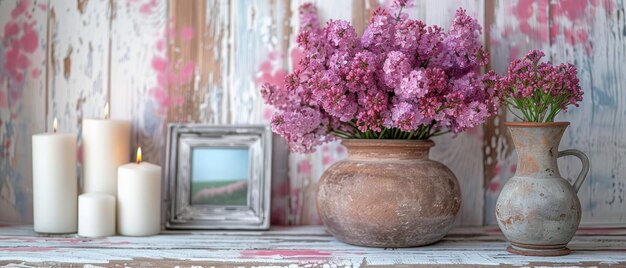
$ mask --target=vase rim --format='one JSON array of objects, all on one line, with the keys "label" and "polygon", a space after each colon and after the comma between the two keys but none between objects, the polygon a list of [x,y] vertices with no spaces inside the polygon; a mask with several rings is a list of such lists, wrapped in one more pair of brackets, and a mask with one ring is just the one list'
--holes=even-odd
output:
[{"label": "vase rim", "polygon": [[567,126],[571,123],[567,121],[562,121],[558,122],[504,122],[504,125],[508,127],[565,127]]},{"label": "vase rim", "polygon": [[430,148],[436,144],[431,140],[415,140],[393,139],[342,139],[341,142],[343,146],[350,147],[371,147],[375,146],[388,147],[407,147]]}]

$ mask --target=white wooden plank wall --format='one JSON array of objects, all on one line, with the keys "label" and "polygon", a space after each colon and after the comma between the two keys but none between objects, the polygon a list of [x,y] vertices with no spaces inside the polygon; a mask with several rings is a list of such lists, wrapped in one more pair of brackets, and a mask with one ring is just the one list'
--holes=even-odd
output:
[{"label": "white wooden plank wall", "polygon": [[[32,222],[30,135],[47,130],[54,116],[59,117],[61,131],[80,132],[82,117],[102,117],[105,103],[110,101],[112,117],[133,120],[133,146],[143,146],[147,161],[163,164],[166,125],[171,122],[191,122],[213,124],[238,124],[267,123],[273,110],[260,100],[258,85],[263,82],[278,82],[294,67],[298,50],[295,43],[298,29],[298,7],[305,0],[236,0],[169,1],[142,0],[78,1],[0,0],[0,154],[0,222]],[[626,56],[624,0],[600,0],[596,1],[460,0],[433,1],[417,0],[416,7],[409,9],[411,17],[448,27],[456,9],[462,7],[486,26],[485,38],[492,57],[492,67],[502,74],[511,59],[522,56],[530,48],[544,49],[555,62],[574,62],[578,67],[585,98],[581,106],[559,118],[573,121],[560,148],[577,148],[587,152],[592,160],[592,170],[580,193],[586,224],[626,224],[626,167],[622,164],[626,148],[623,130],[626,98],[623,94]],[[463,203],[458,225],[494,224],[493,208],[499,190],[515,170],[515,154],[501,122],[504,114],[482,128],[476,128],[459,135],[438,137],[431,156],[449,166],[458,177],[462,187]],[[272,222],[276,224],[319,224],[315,203],[317,183],[324,169],[346,156],[346,150],[337,143],[325,145],[312,155],[287,154],[284,143],[276,138],[273,193]],[[321,23],[333,18],[351,21],[360,33],[366,26],[370,13],[380,5],[388,5],[390,1],[365,0],[337,1],[317,1]],[[579,167],[576,159],[563,159],[562,172],[573,178]],[[16,49],[30,64],[18,65],[7,53]],[[28,31],[32,27],[36,42],[24,37]],[[15,73],[25,76],[20,81]]]}]

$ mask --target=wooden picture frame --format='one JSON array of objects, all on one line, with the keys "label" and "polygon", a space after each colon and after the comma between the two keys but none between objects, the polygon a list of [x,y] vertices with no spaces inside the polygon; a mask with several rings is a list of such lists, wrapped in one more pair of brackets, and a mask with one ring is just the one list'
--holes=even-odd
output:
[{"label": "wooden picture frame", "polygon": [[270,222],[271,168],[272,135],[269,126],[256,125],[246,126],[213,126],[190,124],[170,124],[168,130],[166,156],[164,196],[164,229],[235,229],[260,230],[269,228]]}]

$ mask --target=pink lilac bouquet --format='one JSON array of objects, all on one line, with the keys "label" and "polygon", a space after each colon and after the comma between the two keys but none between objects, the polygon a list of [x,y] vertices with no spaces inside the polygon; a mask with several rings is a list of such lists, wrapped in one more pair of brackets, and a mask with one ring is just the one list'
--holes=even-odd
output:
[{"label": "pink lilac bouquet", "polygon": [[408,0],[396,0],[390,9],[379,8],[372,15],[369,26],[360,38],[350,23],[340,20],[330,20],[324,28],[319,27],[316,8],[311,4],[305,4],[300,7],[300,32],[296,42],[305,54],[298,67],[286,77],[284,88],[269,84],[262,85],[261,94],[266,102],[279,110],[272,116],[272,130],[286,139],[292,151],[301,152],[312,152],[317,145],[339,138],[374,139],[425,139],[450,131],[457,133],[480,124],[497,112],[501,100],[494,88],[496,75],[482,76],[477,71],[488,62],[488,55],[483,49],[479,40],[482,29],[477,20],[467,15],[464,9],[457,10],[451,28],[446,31],[437,25],[427,26],[423,21],[410,19],[401,10],[412,5]]},{"label": "pink lilac bouquet", "polygon": [[[495,87],[499,90],[504,92],[507,106],[510,112],[523,121],[534,122],[553,122],[556,115],[562,110],[567,110],[567,106],[572,105],[578,106],[577,102],[582,100],[583,92],[580,87],[576,67],[571,64],[561,64],[555,66],[548,62],[544,62],[540,63],[540,59],[544,56],[543,52],[536,50],[532,50],[522,59],[518,59],[512,62],[509,67],[506,76],[493,80],[497,80]],[[516,108],[520,115],[510,108]]]}]

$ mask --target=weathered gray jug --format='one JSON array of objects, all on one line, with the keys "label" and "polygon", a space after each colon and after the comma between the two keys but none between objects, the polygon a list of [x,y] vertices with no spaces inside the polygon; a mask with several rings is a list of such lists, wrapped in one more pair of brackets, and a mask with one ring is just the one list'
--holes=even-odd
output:
[{"label": "weathered gray jug", "polygon": [[[496,204],[496,217],[500,228],[507,239],[511,244],[507,251],[516,254],[538,256],[554,256],[567,255],[570,251],[566,246],[575,234],[581,219],[581,208],[577,193],[589,170],[589,164],[587,156],[580,151],[571,149],[563,151],[558,151],[560,140],[570,122],[535,123],[527,122],[505,122],[511,134],[518,156],[517,169],[514,177],[508,180],[501,191]],[[569,155],[578,157],[582,162],[582,170],[573,185],[560,176],[556,158]]]}]

